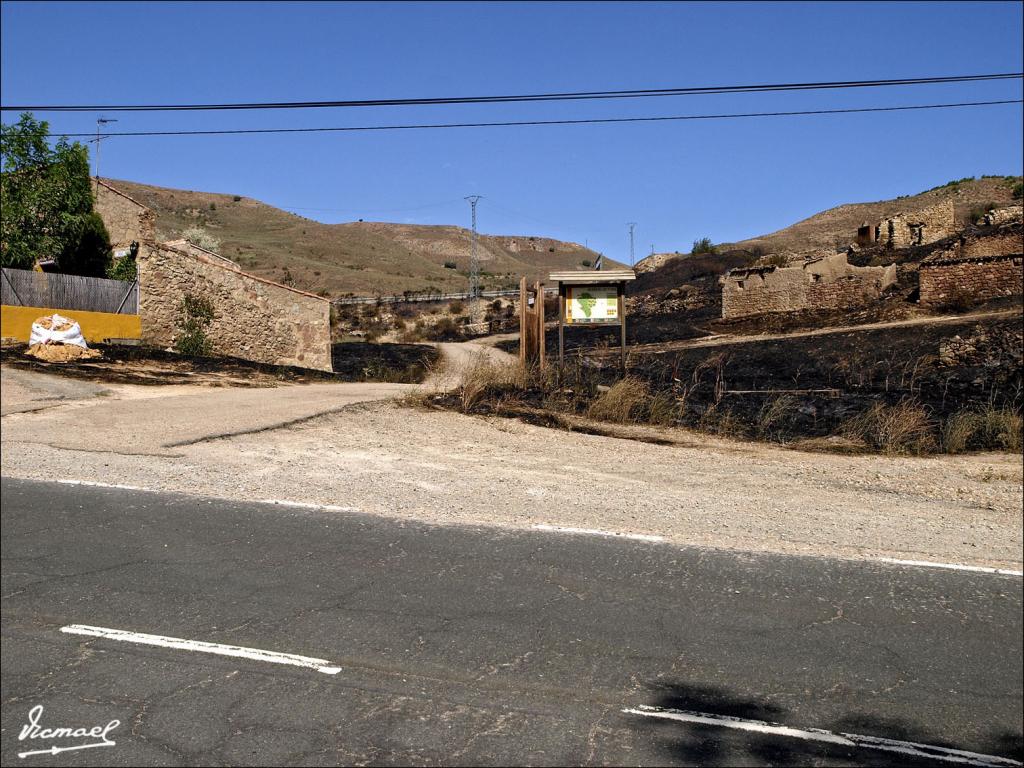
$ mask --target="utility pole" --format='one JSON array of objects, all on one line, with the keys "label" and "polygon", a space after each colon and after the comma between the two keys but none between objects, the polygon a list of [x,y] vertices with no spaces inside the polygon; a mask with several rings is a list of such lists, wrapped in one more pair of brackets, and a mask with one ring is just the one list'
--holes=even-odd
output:
[{"label": "utility pole", "polygon": [[633,267],[634,265],[634,229],[637,223],[633,222],[630,222],[626,224],[629,228],[630,248],[630,266]]},{"label": "utility pole", "polygon": [[116,119],[108,119],[101,116],[96,121],[97,126],[96,143],[96,171],[95,175],[97,182],[97,195],[98,193],[98,184],[100,176],[100,146],[101,138],[100,134],[101,126],[110,123],[119,121]]},{"label": "utility pole", "polygon": [[482,197],[476,194],[463,198],[470,203],[472,227],[471,240],[470,269],[469,267],[470,287],[469,286],[471,318],[476,321],[478,299],[481,293],[480,282],[480,265],[478,251],[477,216],[476,218],[477,203]]}]

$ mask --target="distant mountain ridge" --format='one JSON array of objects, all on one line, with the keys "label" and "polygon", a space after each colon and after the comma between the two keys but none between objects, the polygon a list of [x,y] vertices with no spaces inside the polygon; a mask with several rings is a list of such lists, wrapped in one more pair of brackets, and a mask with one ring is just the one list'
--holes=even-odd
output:
[{"label": "distant mountain ridge", "polygon": [[[220,241],[218,251],[250,273],[325,296],[397,294],[434,289],[450,293],[467,289],[471,236],[467,228],[450,225],[419,225],[372,222],[323,224],[244,196],[167,188],[121,180],[104,180],[154,211],[158,240],[178,239],[186,228],[200,226]],[[480,235],[478,242],[484,290],[515,287],[523,275],[532,280],[545,278],[550,271],[585,269],[597,259],[597,253],[578,244],[535,235]],[[622,266],[605,258],[609,267]]]}]

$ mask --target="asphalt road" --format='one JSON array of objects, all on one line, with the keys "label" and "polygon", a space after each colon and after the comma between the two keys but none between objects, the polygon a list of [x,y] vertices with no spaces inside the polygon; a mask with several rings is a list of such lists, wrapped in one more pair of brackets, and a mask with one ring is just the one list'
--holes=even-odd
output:
[{"label": "asphalt road", "polygon": [[[653,716],[673,710],[894,739],[1022,760],[1022,582],[1019,577],[814,558],[758,555],[557,533],[431,526],[356,514],[7,479],[2,479],[2,761],[4,765],[427,764],[949,765],[920,757],[768,732]],[[339,672],[63,633],[67,625],[86,625],[314,657],[339,668]],[[83,743],[83,738],[18,739],[38,704],[42,727],[91,727],[121,721],[108,736],[115,746],[18,758],[20,752]]]}]

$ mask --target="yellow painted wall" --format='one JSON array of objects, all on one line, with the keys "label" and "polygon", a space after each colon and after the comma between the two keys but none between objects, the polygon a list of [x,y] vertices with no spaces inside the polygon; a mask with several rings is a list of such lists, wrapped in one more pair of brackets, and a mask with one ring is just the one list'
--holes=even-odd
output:
[{"label": "yellow painted wall", "polygon": [[139,315],[109,313],[3,305],[0,309],[0,336],[27,342],[30,337],[32,323],[38,318],[56,313],[79,322],[86,341],[91,343],[100,342],[108,338],[141,338],[141,323]]}]

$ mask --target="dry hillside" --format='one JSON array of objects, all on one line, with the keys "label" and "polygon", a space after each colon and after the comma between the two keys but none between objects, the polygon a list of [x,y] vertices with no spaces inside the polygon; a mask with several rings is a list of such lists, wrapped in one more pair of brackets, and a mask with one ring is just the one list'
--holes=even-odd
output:
[{"label": "dry hillside", "polygon": [[[466,290],[470,247],[470,231],[462,227],[409,225],[374,222],[323,224],[246,197],[157,187],[128,181],[109,180],[112,185],[156,211],[158,239],[174,239],[189,227],[200,226],[220,241],[219,251],[249,272],[326,296],[387,294],[432,289],[450,292]],[[542,278],[551,270],[582,269],[598,255],[580,245],[534,236],[480,236],[483,289],[516,288],[521,277]]]},{"label": "dry hillside", "polygon": [[[1015,202],[1012,198],[1012,186],[1022,178],[1011,176],[988,176],[979,178],[955,181],[922,193],[883,201],[846,204],[824,211],[772,233],[732,243],[721,244],[718,251],[743,250],[764,254],[818,250],[852,243],[858,227],[866,222],[873,223],[901,212],[912,212],[952,198],[957,219],[968,224],[972,212],[992,204],[1005,205]],[[637,264],[639,273],[648,265],[656,267],[674,258],[675,254],[655,254]]]}]

